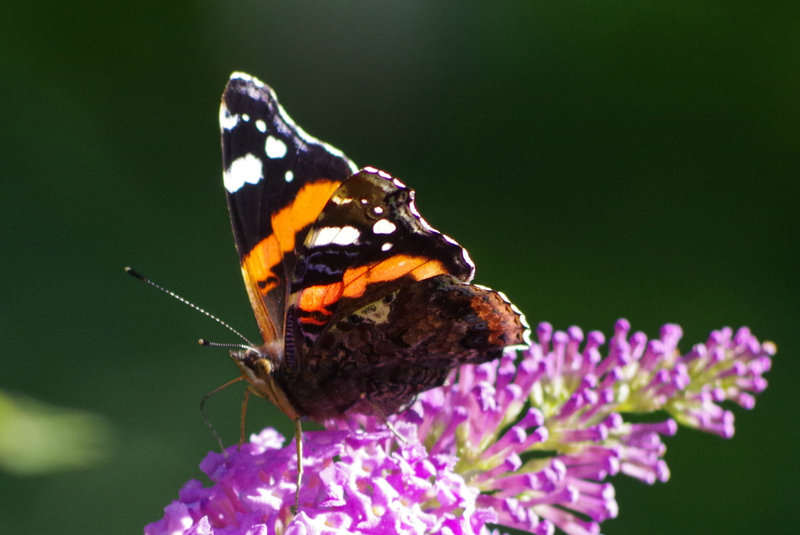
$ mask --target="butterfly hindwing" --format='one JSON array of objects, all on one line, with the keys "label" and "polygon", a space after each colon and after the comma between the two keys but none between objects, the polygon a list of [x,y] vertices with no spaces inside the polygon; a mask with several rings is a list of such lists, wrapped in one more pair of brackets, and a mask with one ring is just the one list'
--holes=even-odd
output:
[{"label": "butterfly hindwing", "polygon": [[276,377],[294,406],[317,419],[339,417],[347,411],[385,416],[403,410],[419,393],[442,384],[452,369],[464,364],[476,364],[499,358],[506,347],[527,344],[527,325],[519,312],[502,294],[480,286],[466,283],[451,275],[439,275],[405,285],[336,319],[319,337],[299,368],[284,367],[277,371]]},{"label": "butterfly hindwing", "polygon": [[308,227],[315,221],[331,195],[346,178],[356,170],[354,164],[336,149],[310,136],[297,126],[279,104],[274,93],[266,84],[244,73],[233,73],[224,91],[220,111],[224,181],[234,236],[247,291],[265,342],[280,341],[283,337],[287,287],[296,260],[295,251],[303,241]]}]

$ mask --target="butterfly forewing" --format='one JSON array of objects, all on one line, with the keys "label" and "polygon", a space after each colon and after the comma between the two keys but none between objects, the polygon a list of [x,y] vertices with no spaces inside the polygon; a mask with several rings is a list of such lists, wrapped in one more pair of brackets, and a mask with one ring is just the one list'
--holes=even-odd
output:
[{"label": "butterfly forewing", "polygon": [[294,270],[296,248],[301,245],[308,229],[342,181],[356,170],[355,165],[339,151],[310,136],[297,126],[281,107],[274,93],[268,86],[244,73],[233,73],[224,91],[220,111],[224,181],[234,236],[246,286],[264,341],[282,340],[286,308],[287,282]]},{"label": "butterfly forewing", "polygon": [[[465,250],[454,241],[432,228],[421,218],[414,205],[414,192],[384,172],[368,168],[347,179],[335,192],[307,234],[304,245],[300,250],[291,289],[290,314],[296,325],[296,343],[302,343],[302,352],[307,352],[317,336],[337,319],[366,303],[384,296],[402,286],[438,275],[449,274],[466,283],[472,279],[474,268]],[[302,365],[302,353],[298,357],[298,365]]]}]

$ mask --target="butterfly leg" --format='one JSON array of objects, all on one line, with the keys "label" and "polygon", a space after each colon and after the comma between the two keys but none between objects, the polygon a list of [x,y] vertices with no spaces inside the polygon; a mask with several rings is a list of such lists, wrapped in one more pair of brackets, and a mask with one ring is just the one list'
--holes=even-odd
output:
[{"label": "butterfly leg", "polygon": [[299,510],[299,495],[302,481],[303,469],[303,459],[302,436],[302,427],[300,418],[295,419],[295,439],[296,445],[297,467],[296,489],[295,500],[295,515]]},{"label": "butterfly leg", "polygon": [[399,441],[403,444],[410,444],[409,440],[406,437],[402,436],[388,419],[384,412],[378,404],[371,400],[372,399],[367,398],[370,404],[371,404],[376,415],[381,418],[383,422],[386,426]]},{"label": "butterfly leg", "polygon": [[246,427],[246,417],[247,409],[250,393],[249,389],[245,389],[241,408],[240,425],[240,430],[239,449],[241,446],[245,441]]},{"label": "butterfly leg", "polygon": [[231,385],[243,380],[244,376],[240,376],[214,389],[214,390],[204,395],[201,400],[200,407],[201,416],[206,425],[208,426],[220,447],[220,451],[225,455],[225,449],[223,441],[221,437],[207,416],[205,409],[205,404],[209,398]]}]

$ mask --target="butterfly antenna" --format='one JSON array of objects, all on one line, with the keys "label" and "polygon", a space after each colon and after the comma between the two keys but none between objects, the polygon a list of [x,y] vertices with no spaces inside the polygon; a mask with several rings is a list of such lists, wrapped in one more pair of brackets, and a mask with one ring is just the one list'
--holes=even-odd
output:
[{"label": "butterfly antenna", "polygon": [[199,344],[204,345],[224,347],[234,347],[246,349],[250,349],[256,347],[253,343],[248,340],[245,336],[226,322],[199,306],[189,301],[181,296],[149,279],[127,265],[124,269],[126,273],[138,279],[177,300],[213,320],[243,340],[248,345],[230,344],[231,345],[211,343],[201,339]]},{"label": "butterfly antenna", "polygon": [[228,343],[224,343],[214,342],[201,338],[198,340],[198,344],[202,346],[216,347],[223,348],[234,349],[251,350],[255,348],[251,345]]}]

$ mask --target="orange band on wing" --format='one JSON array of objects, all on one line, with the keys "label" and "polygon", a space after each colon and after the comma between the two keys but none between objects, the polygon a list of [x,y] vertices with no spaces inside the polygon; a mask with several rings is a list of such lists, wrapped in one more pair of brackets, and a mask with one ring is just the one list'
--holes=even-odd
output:
[{"label": "orange band on wing", "polygon": [[[441,261],[429,258],[405,255],[395,255],[376,264],[355,267],[348,269],[344,272],[342,281],[326,285],[313,286],[303,289],[300,293],[298,306],[302,310],[308,312],[318,312],[328,315],[332,313],[326,308],[336,303],[343,297],[352,298],[362,297],[370,284],[392,281],[407,275],[411,276],[416,280],[422,280],[438,275],[448,273]],[[311,318],[303,318],[303,322]]]},{"label": "orange band on wing", "polygon": [[339,282],[328,285],[311,286],[301,291],[299,306],[302,310],[309,311],[318,311],[326,314],[330,314],[325,308],[330,305],[336,303],[342,295],[343,283]]},{"label": "orange band on wing", "polygon": [[283,315],[282,302],[268,306],[268,294],[277,287],[281,280],[285,281],[286,275],[277,269],[286,253],[295,249],[297,232],[314,222],[335,190],[340,186],[340,181],[322,179],[305,185],[301,188],[292,202],[271,217],[272,232],[241,257],[240,261],[247,292],[263,338],[267,343],[283,335],[279,332],[283,323],[283,317],[272,317],[272,314]]},{"label": "orange band on wing", "polygon": [[278,280],[277,275],[273,270],[275,266],[279,263],[283,255],[275,234],[271,234],[260,242],[246,255],[241,258],[241,266],[243,271],[250,280],[247,282],[264,294],[270,291],[277,285]]},{"label": "orange band on wing", "polygon": [[428,257],[421,257],[405,255],[394,255],[372,266],[362,266],[346,270],[343,276],[344,289],[342,297],[355,298],[362,296],[370,284],[395,280],[410,274],[415,280],[423,280],[441,274],[447,273],[441,261],[432,259]]},{"label": "orange band on wing", "polygon": [[271,221],[273,233],[263,239],[241,258],[242,269],[248,274],[249,283],[263,295],[274,289],[282,274],[275,273],[274,269],[281,261],[284,254],[295,249],[297,232],[315,221],[331,196],[341,183],[337,181],[321,180],[303,186],[297,194],[293,202],[272,216]]}]

